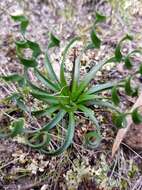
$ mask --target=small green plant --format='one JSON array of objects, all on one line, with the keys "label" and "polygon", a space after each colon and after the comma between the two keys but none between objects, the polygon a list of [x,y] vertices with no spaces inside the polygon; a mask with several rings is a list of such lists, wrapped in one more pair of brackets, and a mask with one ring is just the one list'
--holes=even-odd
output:
[{"label": "small green plant", "polygon": [[[101,41],[96,32],[97,23],[105,21],[105,17],[97,13],[96,14],[96,19],[92,30],[90,39],[82,50],[80,54],[76,59],[73,65],[71,80],[70,82],[67,81],[64,70],[67,54],[72,45],[82,39],[78,37],[73,38],[68,44],[63,52],[60,68],[60,80],[57,76],[52,66],[49,55],[49,49],[60,45],[60,40],[52,34],[50,36],[50,40],[46,53],[42,52],[38,44],[27,39],[25,33],[29,23],[28,19],[24,15],[16,16],[12,16],[13,20],[20,23],[20,28],[22,36],[22,40],[16,41],[16,52],[21,64],[24,66],[24,75],[13,74],[9,76],[2,76],[0,77],[6,81],[15,82],[19,85],[18,91],[7,98],[10,100],[14,100],[19,108],[25,112],[30,113],[28,106],[26,106],[24,99],[24,94],[29,95],[38,100],[43,102],[47,107],[41,110],[31,110],[31,114],[35,116],[51,116],[51,120],[41,128],[30,130],[24,127],[24,122],[21,118],[11,124],[9,136],[25,135],[26,143],[30,146],[50,155],[57,155],[62,153],[71,145],[74,136],[76,115],[80,111],[93,122],[95,126],[94,131],[91,131],[85,135],[86,144],[90,147],[95,148],[100,144],[101,138],[101,128],[97,119],[94,113],[93,105],[104,107],[112,110],[116,113],[113,119],[115,124],[119,127],[124,127],[126,113],[121,112],[119,108],[120,98],[118,94],[118,88],[124,89],[127,94],[132,96],[137,95],[137,89],[133,89],[131,85],[131,80],[134,76],[131,76],[125,79],[98,84],[91,87],[90,82],[96,76],[97,72],[103,68],[103,66],[112,62],[116,63],[124,61],[126,69],[129,69],[133,66],[131,58],[134,53],[139,53],[141,51],[135,50],[126,56],[122,54],[121,49],[122,43],[126,40],[132,40],[131,36],[127,35],[117,44],[114,56],[103,62],[102,61],[98,63],[80,80],[80,64],[83,54],[89,49],[99,49],[101,45]],[[67,131],[63,144],[55,150],[50,150],[49,145],[52,140],[51,130],[60,124],[63,119],[65,120],[68,125],[63,128]],[[45,67],[48,73],[44,74],[38,69],[38,63],[37,58],[41,53],[45,53]],[[44,86],[33,84],[29,76],[29,71],[32,72],[43,85]],[[138,110],[135,110],[132,115],[132,119],[137,123],[141,122],[141,117],[138,113]],[[112,98],[103,97],[100,92],[112,90]],[[27,58],[23,52],[27,49],[32,51],[32,56]],[[137,73],[142,73],[142,65]],[[1,134],[4,138],[7,135]]]}]

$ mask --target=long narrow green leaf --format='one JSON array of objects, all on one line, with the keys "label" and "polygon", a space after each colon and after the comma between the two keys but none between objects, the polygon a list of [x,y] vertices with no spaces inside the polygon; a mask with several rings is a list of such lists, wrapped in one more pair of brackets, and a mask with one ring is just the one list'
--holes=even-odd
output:
[{"label": "long narrow green leaf", "polygon": [[22,98],[19,98],[15,99],[16,104],[18,107],[19,108],[23,111],[25,112],[29,112],[29,109],[26,105],[23,99]]},{"label": "long narrow green leaf", "polygon": [[52,95],[50,94],[45,90],[44,90],[39,87],[38,87],[32,83],[28,80],[27,83],[30,88],[31,91],[32,89],[32,93],[33,92],[37,93],[35,92],[39,93],[43,93],[47,95]]},{"label": "long narrow green leaf", "polygon": [[86,50],[86,46],[81,52],[77,59],[76,60],[73,66],[73,70],[72,83],[72,88],[71,86],[72,90],[71,88],[72,92],[72,95],[74,95],[77,89],[79,83],[80,71],[80,65],[81,59],[83,55]]},{"label": "long narrow green leaf", "polygon": [[61,120],[62,118],[63,120],[64,115],[65,117],[66,111],[62,110],[60,110],[57,114],[52,120],[52,121],[42,127],[42,130],[47,131],[51,129],[57,125]]},{"label": "long narrow green leaf", "polygon": [[62,87],[67,86],[67,82],[66,82],[64,70],[64,66],[66,59],[67,54],[69,50],[73,44],[75,42],[81,39],[78,37],[76,37],[72,39],[66,47],[64,51],[63,52],[63,56],[61,64],[60,75],[60,79]]},{"label": "long narrow green leaf", "polygon": [[[46,145],[47,146],[50,142],[51,139],[50,134],[44,131],[42,132],[38,132],[34,134],[32,134],[32,137],[26,137],[26,144],[31,147],[34,148],[41,148],[45,146]],[[41,139],[42,137],[42,141]]]},{"label": "long narrow green leaf", "polygon": [[32,115],[37,116],[35,117],[47,116],[45,115],[52,116],[50,115],[59,109],[59,105],[54,105],[49,107],[48,107],[44,109],[35,111],[32,111]]},{"label": "long narrow green leaf", "polygon": [[[88,139],[88,141],[86,142],[88,146],[90,146],[92,148],[96,148],[100,145],[101,139],[102,138],[101,135],[100,130],[100,126],[98,122],[91,109],[88,108],[82,105],[79,105],[79,109],[84,112],[85,116],[90,118],[91,121],[95,124],[96,130],[96,132],[95,130],[93,134],[93,131],[89,134]],[[95,141],[93,142],[90,141],[92,136],[93,137],[95,138]]]},{"label": "long narrow green leaf", "polygon": [[20,75],[16,74],[12,74],[10,75],[5,76],[1,75],[0,76],[0,80],[2,78],[4,81],[9,82],[18,82],[19,86],[22,87],[25,85],[26,81],[24,77]]},{"label": "long narrow green leaf", "polygon": [[75,95],[77,98],[81,93],[81,92],[85,90],[85,89],[89,83],[95,76],[98,71],[106,64],[110,62],[113,62],[114,60],[114,58],[111,58],[105,62],[101,62],[96,65],[91,69],[89,73],[86,74],[86,75],[80,83],[79,88],[78,86],[78,90]]},{"label": "long narrow green leaf", "polygon": [[100,92],[113,88],[111,87],[118,85],[116,86],[123,87],[124,86],[123,83],[119,83],[123,81],[117,81],[115,82],[109,82],[102,84],[97,84],[92,87],[86,91],[88,93],[86,94],[91,94]]},{"label": "long narrow green leaf", "polygon": [[104,63],[99,63],[91,69],[92,70],[88,73],[86,75],[82,81],[80,83],[78,91],[76,94],[78,95],[82,94],[81,93],[86,87],[95,75],[105,63],[103,62]]},{"label": "long narrow green leaf", "polygon": [[120,99],[118,95],[118,92],[116,87],[115,85],[112,89],[112,100],[115,105],[118,106],[119,102],[120,104]]},{"label": "long narrow green leaf", "polygon": [[30,94],[35,98],[39,100],[44,101],[51,104],[58,104],[59,102],[57,98],[55,96],[43,93],[35,92],[31,92]]},{"label": "long narrow green leaf", "polygon": [[107,102],[100,100],[92,100],[94,101],[90,101],[86,102],[86,105],[90,106],[88,105],[94,105],[95,106],[96,105],[97,106],[109,108],[119,113],[120,111],[121,113],[121,110],[112,104],[107,101]]},{"label": "long narrow green leaf", "polygon": [[48,52],[45,54],[45,66],[46,68],[50,79],[57,82],[57,85],[60,86],[59,83],[59,81],[56,74],[55,73],[53,69],[52,64],[49,57]]},{"label": "long narrow green leaf", "polygon": [[80,95],[77,101],[77,104],[84,102],[86,102],[90,100],[92,100],[93,102],[93,100],[98,98],[102,99],[103,97],[95,95],[96,94],[88,94],[82,93],[84,94]]},{"label": "long narrow green leaf", "polygon": [[57,103],[58,105],[59,102],[63,102],[64,104],[64,101],[68,101],[69,99],[69,97],[68,96],[64,96],[60,95],[62,96],[58,95],[59,96],[55,95],[57,96],[53,95],[45,94],[45,93],[31,92],[32,95],[38,99],[39,99],[43,100],[41,99],[46,100],[52,102],[55,104]]},{"label": "long narrow green leaf", "polygon": [[19,109],[25,112],[29,112],[29,110],[28,105],[27,107],[24,101],[23,96],[19,93],[14,93],[10,96],[6,97],[6,100],[14,102]]},{"label": "long narrow green leaf", "polygon": [[4,76],[0,75],[0,79],[1,78],[6,81],[9,82],[9,81],[12,82],[18,82],[24,79],[23,78],[23,77],[17,74],[10,74],[12,75]]},{"label": "long narrow green leaf", "polygon": [[100,134],[100,125],[99,125],[97,120],[95,116],[94,115],[94,114],[91,109],[87,108],[87,107],[82,105],[78,105],[78,108],[82,111],[84,112],[85,116],[90,118],[91,121],[92,119],[92,121],[95,125],[96,129],[98,133],[99,136]]},{"label": "long narrow green leaf", "polygon": [[55,96],[50,94],[46,91],[41,89],[38,87],[34,85],[30,82],[28,80],[28,84],[31,90],[30,94],[34,97],[40,100],[51,103],[56,104],[57,104],[60,102],[56,99],[60,98],[60,96],[58,97],[56,96],[55,98]]},{"label": "long narrow green leaf", "polygon": [[41,73],[36,67],[35,70],[35,74],[38,79],[39,80],[43,83],[50,89],[56,92],[60,90],[60,88],[55,84],[51,82],[52,81],[48,79],[48,78],[41,74]]},{"label": "long narrow green leaf", "polygon": [[63,144],[63,145],[56,150],[54,151],[48,151],[43,149],[42,152],[52,156],[56,156],[64,152],[71,144],[73,140],[74,135],[75,123],[74,115],[71,111],[71,113],[69,113],[69,122],[67,132],[64,143]]},{"label": "long narrow green leaf", "polygon": [[61,110],[53,117],[55,118],[51,119],[51,121],[43,126],[44,127],[34,130],[25,130],[25,133],[29,134],[27,133],[31,134],[29,133],[34,133],[42,131],[47,131],[47,132],[51,129],[55,127],[56,127],[57,124],[62,120],[66,113],[66,111],[62,110]]}]

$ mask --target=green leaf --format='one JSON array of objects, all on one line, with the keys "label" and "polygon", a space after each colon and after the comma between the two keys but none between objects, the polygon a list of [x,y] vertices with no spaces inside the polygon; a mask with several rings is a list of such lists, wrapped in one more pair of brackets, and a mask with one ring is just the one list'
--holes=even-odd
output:
[{"label": "green leaf", "polygon": [[20,48],[18,50],[22,49],[29,48],[29,46],[27,42],[27,40],[17,40],[15,43],[17,48]]},{"label": "green leaf", "polygon": [[134,97],[138,97],[139,93],[139,87],[135,87],[137,88],[133,89],[133,92],[131,96]]},{"label": "green leaf", "polygon": [[117,128],[121,128],[126,127],[127,122],[125,116],[125,114],[121,113],[119,114],[117,114],[113,115],[113,119],[112,117],[113,122],[116,126]]},{"label": "green leaf", "polygon": [[133,110],[132,115],[132,119],[135,124],[139,124],[142,123],[142,115],[139,114],[138,109],[139,108],[137,108]]},{"label": "green leaf", "polygon": [[121,48],[119,44],[118,45],[115,50],[115,56],[117,61],[120,62],[121,61],[123,56],[122,57]]},{"label": "green leaf", "polygon": [[101,139],[97,132],[95,131],[90,131],[86,133],[85,136],[85,145],[90,148],[93,149],[94,149],[100,145]]},{"label": "green leaf", "polygon": [[78,84],[79,84],[80,70],[80,63],[83,55],[86,50],[86,46],[81,52],[80,54],[75,61],[74,65],[73,66],[73,73],[71,85],[72,95],[74,95],[77,90]]},{"label": "green leaf", "polygon": [[35,98],[44,102],[46,102],[52,104],[58,104],[59,102],[57,98],[58,97],[56,97],[52,95],[40,92],[31,92],[31,95]]},{"label": "green leaf", "polygon": [[119,102],[120,104],[120,99],[118,95],[118,92],[116,87],[115,85],[112,89],[112,100],[115,105],[118,106]]},{"label": "green leaf", "polygon": [[26,137],[26,144],[31,147],[34,148],[38,148],[38,149],[48,145],[50,143],[51,137],[49,133],[44,131],[40,132],[38,132],[31,135],[33,136]]},{"label": "green leaf", "polygon": [[127,40],[133,41],[131,40],[133,40],[132,36],[128,35],[126,35],[126,36],[122,38],[116,47],[115,52],[115,57],[117,61],[117,62],[121,62],[123,57],[122,53],[121,52],[121,48],[122,42],[126,41]]},{"label": "green leaf", "polygon": [[35,117],[47,116],[45,115],[51,116],[51,114],[52,114],[59,109],[59,105],[53,105],[55,106],[51,106],[41,110],[33,111],[32,110],[32,115],[37,116]]},{"label": "green leaf", "polygon": [[97,84],[92,87],[86,91],[87,94],[91,94],[100,92],[111,89],[112,88],[117,85],[117,86],[121,87],[119,86],[123,86],[123,83],[120,83],[123,81],[117,81],[115,82],[109,82],[102,84]]},{"label": "green leaf", "polygon": [[29,24],[29,22],[27,18],[28,17],[26,17],[23,15],[17,15],[15,16],[11,15],[11,18],[16,22],[20,22],[20,30],[23,35],[24,35]]},{"label": "green leaf", "polygon": [[66,113],[66,111],[62,110],[61,110],[53,117],[55,118],[52,118],[50,122],[46,124],[41,128],[34,130],[25,130],[25,133],[29,134],[38,132],[43,131],[47,131],[47,132],[55,127],[57,127],[55,126],[59,124],[58,123],[62,120]]},{"label": "green leaf", "polygon": [[98,12],[96,12],[95,24],[106,21],[106,16],[102,15]]},{"label": "green leaf", "polygon": [[101,44],[101,41],[96,34],[95,30],[93,29],[91,33],[91,40],[94,46],[94,48],[95,48],[99,49]]},{"label": "green leaf", "polygon": [[25,112],[29,112],[29,109],[28,108],[25,104],[22,98],[17,98],[15,101],[17,106],[23,111]]},{"label": "green leaf", "polygon": [[42,52],[40,48],[39,44],[38,44],[35,42],[34,42],[27,40],[27,43],[30,49],[34,51],[33,52],[32,57],[37,58]]},{"label": "green leaf", "polygon": [[[34,42],[27,40],[22,41],[24,40],[20,41],[17,41],[16,44],[16,49],[18,57],[21,63],[22,64],[26,67],[28,68],[29,67],[36,67],[38,64],[36,60],[37,57],[41,54],[41,50],[39,46],[36,42]],[[23,53],[21,50],[24,49],[26,49],[29,48],[33,51],[32,53],[32,57],[28,59],[26,58],[24,58]]]},{"label": "green leaf", "polygon": [[69,97],[68,96],[56,95],[57,96],[54,95],[41,93],[31,92],[31,94],[35,97],[40,100],[43,100],[44,102],[44,100],[51,103],[58,104],[59,102],[63,102],[64,104],[64,101],[68,101],[69,99]]},{"label": "green leaf", "polygon": [[41,74],[41,73],[36,67],[34,71],[35,71],[35,74],[38,79],[39,80],[44,84],[50,89],[56,92],[60,90],[60,89],[56,84],[52,83],[52,81],[48,79],[48,78]]},{"label": "green leaf", "polygon": [[55,36],[51,33],[50,34],[50,41],[48,46],[48,50],[49,49],[56,46],[59,47],[60,43],[60,40]]},{"label": "green leaf", "polygon": [[85,116],[90,118],[90,119],[95,125],[96,129],[98,133],[98,137],[99,135],[101,139],[100,130],[100,125],[99,125],[97,120],[95,116],[94,115],[93,111],[85,106],[81,105],[78,105],[78,108],[82,111],[84,112]]},{"label": "green leaf", "polygon": [[92,105],[96,106],[95,105],[102,107],[105,107],[115,111],[119,113],[122,111],[111,103],[107,101],[107,102],[100,100],[95,99],[97,100],[95,100],[89,101],[85,104],[88,106]]},{"label": "green leaf", "polygon": [[23,76],[21,76],[17,74],[11,74],[13,75],[3,76],[0,75],[0,79],[1,78],[7,82],[18,82],[24,80]]},{"label": "green leaf", "polygon": [[43,149],[42,152],[52,156],[56,156],[63,153],[71,144],[73,140],[74,134],[75,124],[75,120],[74,115],[71,111],[71,113],[69,113],[69,122],[67,132],[64,143],[63,144],[63,145],[56,150],[54,151],[48,151]]},{"label": "green leaf", "polygon": [[77,104],[91,100],[97,99],[96,98],[97,96],[93,94],[89,95],[91,94],[86,94],[84,93],[80,95],[77,101]]},{"label": "green leaf", "polygon": [[47,92],[48,91],[43,90],[35,85],[28,81],[28,84],[30,88],[31,92],[30,92],[32,96],[40,100],[51,103],[58,104],[59,103],[57,99],[59,98],[60,100],[60,95],[59,97],[57,96],[52,95]]},{"label": "green leaf", "polygon": [[139,71],[138,71],[142,76],[142,63],[139,67]]},{"label": "green leaf", "polygon": [[11,132],[11,136],[14,137],[18,135],[23,133],[24,127],[24,122],[25,122],[23,118],[20,118],[15,121],[13,122],[12,123],[10,127]]},{"label": "green leaf", "polygon": [[21,22],[20,30],[23,35],[24,35],[29,24],[29,21],[27,20]]},{"label": "green leaf", "polygon": [[100,62],[93,67],[89,72],[89,74],[88,72],[80,83],[77,91],[74,96],[77,98],[82,92],[83,91],[84,91],[86,87],[87,87],[89,83],[95,76],[98,71],[106,64],[110,62],[113,62],[114,60],[114,58],[111,58],[105,62]]},{"label": "green leaf", "polygon": [[38,87],[29,81],[27,81],[27,83],[30,88],[30,90],[31,90],[36,93],[37,92],[38,93],[42,93],[50,95],[52,94],[48,94],[48,92],[47,91],[42,89],[39,87]]},{"label": "green leaf", "polygon": [[59,82],[57,77],[53,69],[52,64],[49,58],[48,51],[45,55],[45,66],[51,80],[56,81],[59,86]]},{"label": "green leaf", "polygon": [[17,41],[15,42],[18,54],[19,54],[20,57],[22,54],[21,50],[24,49],[28,49],[28,48],[32,50],[33,51],[32,56],[32,58],[36,58],[42,53],[40,48],[39,44],[38,44],[35,42],[28,40],[19,40],[21,41]]},{"label": "green leaf", "polygon": [[127,69],[131,69],[133,65],[131,60],[129,56],[126,56],[124,62],[125,62],[125,66]]},{"label": "green leaf", "polygon": [[27,59],[20,57],[19,56],[20,63],[26,67],[28,68],[31,67],[37,67],[38,64],[36,60],[34,59]]},{"label": "green leaf", "polygon": [[133,94],[133,90],[131,86],[131,78],[133,77],[130,77],[126,80],[125,85],[125,91],[127,95],[131,96]]},{"label": "green leaf", "polygon": [[137,53],[141,54],[142,52],[139,50],[134,50],[128,54],[125,58],[124,60],[125,64],[125,66],[127,69],[131,69],[133,65],[132,63],[131,56]]},{"label": "green leaf", "polygon": [[[81,39],[78,37],[76,37],[72,39],[65,48],[63,52],[63,56],[60,69],[60,79],[62,87],[68,86],[67,85],[67,83],[65,77],[64,67],[66,59],[67,54],[72,45],[77,41]],[[68,90],[67,88],[66,90]]]},{"label": "green leaf", "polygon": [[24,100],[21,94],[19,93],[13,93],[11,96],[7,97],[7,100],[11,100],[12,101],[16,104],[18,108],[25,112],[29,112],[29,108],[25,105]]},{"label": "green leaf", "polygon": [[142,76],[142,63],[139,67],[139,72]]},{"label": "green leaf", "polygon": [[66,113],[66,111],[62,110],[60,110],[56,115],[51,121],[52,122],[48,122],[50,123],[44,125],[41,130],[47,131],[55,127],[56,127],[57,124],[62,120]]},{"label": "green leaf", "polygon": [[19,93],[15,93],[15,92],[10,95],[11,96],[6,97],[6,100],[11,101],[15,101],[15,99],[21,97],[21,94]]}]

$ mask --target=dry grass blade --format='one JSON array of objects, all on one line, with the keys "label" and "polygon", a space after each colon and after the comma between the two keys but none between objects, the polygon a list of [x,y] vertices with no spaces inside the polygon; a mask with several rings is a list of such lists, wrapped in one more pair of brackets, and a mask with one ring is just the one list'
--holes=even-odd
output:
[{"label": "dry grass blade", "polygon": [[[133,122],[130,115],[128,115],[127,118],[127,127],[123,129],[120,129],[118,132],[113,145],[112,150],[112,156],[113,158],[115,154],[119,148],[120,145],[129,129],[130,129],[130,127]],[[140,106],[142,106],[142,92],[141,92],[137,100],[133,106],[131,110],[132,111],[136,108]]]}]

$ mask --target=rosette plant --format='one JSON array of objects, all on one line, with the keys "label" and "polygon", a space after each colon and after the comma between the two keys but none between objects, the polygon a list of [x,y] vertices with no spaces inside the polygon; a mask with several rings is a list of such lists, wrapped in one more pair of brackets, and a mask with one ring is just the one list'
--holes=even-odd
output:
[{"label": "rosette plant", "polygon": [[[26,144],[49,155],[57,155],[63,153],[71,144],[74,138],[76,115],[80,111],[94,123],[94,131],[88,132],[85,136],[86,143],[89,147],[96,148],[100,143],[102,138],[101,135],[101,128],[99,122],[96,117],[94,111],[94,106],[104,107],[111,110],[115,113],[114,122],[118,127],[124,127],[126,113],[121,112],[119,106],[120,98],[118,94],[118,88],[123,88],[128,95],[132,96],[137,95],[137,89],[133,89],[131,85],[131,76],[125,79],[98,84],[91,86],[90,83],[94,78],[99,70],[103,69],[103,66],[112,62],[116,63],[123,61],[126,68],[129,69],[132,67],[132,63],[131,56],[136,53],[140,53],[140,50],[135,50],[127,55],[126,56],[122,54],[121,49],[122,43],[126,40],[132,40],[131,36],[127,35],[119,42],[115,49],[114,56],[105,61],[96,63],[92,69],[80,80],[80,64],[83,54],[89,49],[99,49],[101,45],[101,41],[96,32],[96,27],[99,22],[105,21],[105,16],[96,13],[95,23],[91,32],[90,39],[80,53],[73,64],[72,74],[70,83],[68,82],[65,76],[65,65],[67,54],[73,44],[82,39],[79,37],[72,38],[63,52],[60,67],[60,77],[58,78],[53,68],[49,54],[49,49],[60,45],[60,40],[52,34],[50,36],[50,41],[46,52],[41,51],[40,47],[37,43],[27,39],[25,33],[29,23],[28,19],[24,15],[12,16],[12,19],[20,24],[20,28],[22,36],[22,40],[16,41],[16,50],[20,63],[24,68],[24,75],[14,74],[7,76],[0,76],[4,81],[15,82],[19,85],[20,90],[11,95],[8,99],[14,100],[19,108],[25,112],[30,112],[24,101],[25,88],[27,93],[29,94],[34,98],[46,105],[45,109],[31,110],[30,114],[34,115],[35,117],[46,116],[50,116],[50,121],[40,128],[31,130],[25,127],[24,126],[24,119],[20,118],[12,123],[8,134],[1,134],[1,137],[21,135],[24,135],[26,140]],[[52,132],[58,125],[62,125],[63,119],[67,124],[62,127],[66,130],[66,135],[63,142],[59,148],[51,150]],[[42,52],[45,56],[45,66],[47,73],[43,74],[38,68],[38,63],[37,58]],[[132,115],[132,119],[137,123],[141,122],[141,118],[136,109]],[[33,73],[41,84],[36,84],[32,82],[29,75],[29,71]],[[24,57],[24,50],[29,48],[32,52],[32,56],[29,58]],[[100,94],[104,91],[111,91],[112,98],[106,98]],[[140,65],[139,73],[142,73],[142,68]]]}]

